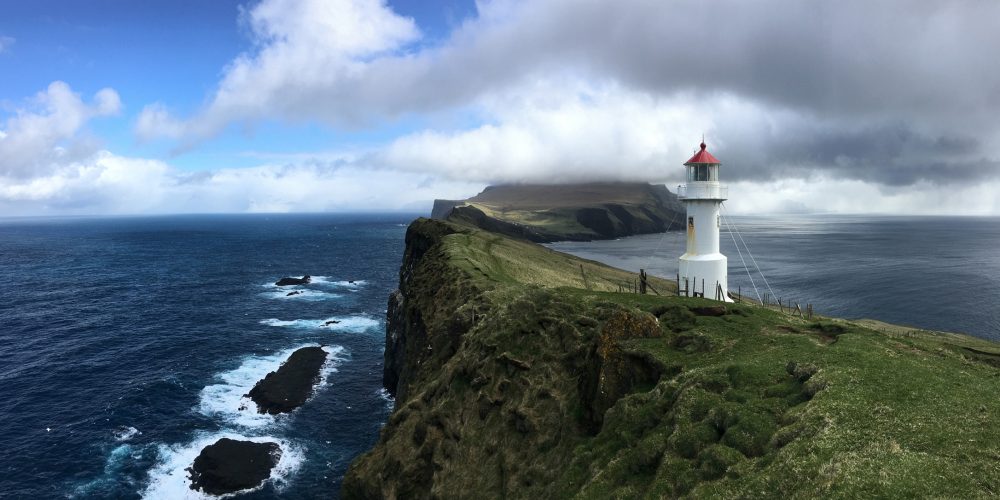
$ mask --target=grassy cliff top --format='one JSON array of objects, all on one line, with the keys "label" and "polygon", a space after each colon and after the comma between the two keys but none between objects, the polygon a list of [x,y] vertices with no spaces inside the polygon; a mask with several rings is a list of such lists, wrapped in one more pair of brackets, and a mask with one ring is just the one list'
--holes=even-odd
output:
[{"label": "grassy cliff top", "polygon": [[466,200],[470,203],[487,206],[497,210],[532,210],[599,205],[608,203],[640,205],[645,204],[654,204],[665,201],[669,197],[664,186],[656,186],[645,183],[614,183],[610,182],[598,183],[592,183],[557,185],[538,185],[530,184],[490,186],[477,195]]},{"label": "grassy cliff top", "polygon": [[[411,290],[443,290],[439,297],[412,296],[409,314],[451,311],[445,327],[428,326],[426,336],[435,348],[421,347],[409,394],[400,401],[376,449],[356,462],[345,481],[345,496],[430,496],[462,491],[492,496],[567,498],[802,498],[917,497],[980,498],[1000,494],[1000,345],[967,336],[918,330],[871,321],[801,318],[751,304],[723,304],[706,300],[618,292],[618,283],[634,279],[633,274],[477,229],[439,221],[419,220],[410,229],[434,242],[423,259],[412,267]],[[673,289],[668,281],[658,281],[661,291]],[[445,342],[448,335],[458,335],[457,345]],[[476,307],[469,321],[467,303]],[[456,280],[473,286],[454,287]]]}]

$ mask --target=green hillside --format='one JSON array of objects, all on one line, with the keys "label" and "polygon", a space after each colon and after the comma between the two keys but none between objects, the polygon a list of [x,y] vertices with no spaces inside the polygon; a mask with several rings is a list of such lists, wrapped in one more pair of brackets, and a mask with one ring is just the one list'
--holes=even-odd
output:
[{"label": "green hillside", "polygon": [[597,183],[549,185],[509,185],[491,186],[468,200],[436,200],[432,216],[474,226],[494,232],[537,242],[547,242],[563,240],[586,240],[615,238],[638,234],[656,233],[682,227],[684,209],[677,197],[663,186],[643,183],[608,183]]},{"label": "green hillside", "polygon": [[[996,496],[1000,486],[1000,345],[966,336],[916,330],[873,322],[801,318],[750,304],[721,304],[707,300],[617,292],[617,283],[635,275],[527,243],[453,223],[420,219],[410,226],[398,293],[390,301],[386,353],[386,383],[397,396],[396,407],[375,448],[355,461],[342,483],[345,498],[483,497],[488,498],[903,498],[908,497],[979,498]],[[657,280],[664,291],[673,284]]]}]

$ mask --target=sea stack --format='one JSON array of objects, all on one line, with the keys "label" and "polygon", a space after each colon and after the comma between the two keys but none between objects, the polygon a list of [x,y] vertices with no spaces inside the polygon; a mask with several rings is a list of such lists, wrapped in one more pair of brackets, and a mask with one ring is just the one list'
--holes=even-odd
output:
[{"label": "sea stack", "polygon": [[257,382],[247,395],[257,404],[259,413],[266,413],[274,415],[289,412],[302,405],[312,393],[312,389],[319,377],[321,369],[328,354],[320,347],[305,347],[295,351],[277,370],[269,373],[261,380]]},{"label": "sea stack", "polygon": [[689,297],[700,297],[723,301],[731,301],[728,297],[727,270],[727,257],[719,252],[719,238],[721,222],[720,206],[728,197],[728,188],[719,182],[719,160],[709,153],[704,140],[700,145],[700,150],[684,164],[687,171],[687,183],[678,187],[678,197],[686,205],[687,221],[686,251],[679,259],[678,294]]},{"label": "sea stack", "polygon": [[308,275],[304,275],[302,278],[284,277],[278,280],[275,284],[277,286],[285,286],[298,285],[309,284],[311,281],[311,277]]},{"label": "sea stack", "polygon": [[270,477],[271,470],[277,465],[282,453],[279,445],[272,442],[261,443],[223,438],[205,447],[194,461],[191,467],[187,469],[190,473],[191,489],[199,490],[212,495],[223,495],[257,487]]}]

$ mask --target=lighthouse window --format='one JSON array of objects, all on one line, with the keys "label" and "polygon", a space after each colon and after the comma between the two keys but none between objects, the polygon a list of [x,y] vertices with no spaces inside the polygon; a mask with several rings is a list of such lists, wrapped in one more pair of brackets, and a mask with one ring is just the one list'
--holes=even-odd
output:
[{"label": "lighthouse window", "polygon": [[689,229],[694,229],[694,219],[693,217],[689,217],[688,220],[688,225]]},{"label": "lighthouse window", "polygon": [[709,181],[708,166],[706,165],[698,165],[696,168],[696,176],[695,181]]}]

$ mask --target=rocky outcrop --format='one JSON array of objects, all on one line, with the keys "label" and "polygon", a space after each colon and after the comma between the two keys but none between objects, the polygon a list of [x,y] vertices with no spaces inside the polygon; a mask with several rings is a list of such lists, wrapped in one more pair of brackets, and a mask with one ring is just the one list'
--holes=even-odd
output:
[{"label": "rocky outcrop", "polygon": [[190,474],[191,489],[213,495],[223,495],[257,487],[270,477],[271,471],[280,460],[281,450],[278,444],[271,442],[260,443],[222,438],[203,449],[187,470]]},{"label": "rocky outcrop", "polygon": [[310,275],[306,275],[301,278],[285,277],[278,280],[275,284],[277,286],[287,286],[308,284],[312,281]]},{"label": "rocky outcrop", "polygon": [[465,203],[465,200],[451,200],[438,199],[434,200],[431,214],[431,218],[441,220],[447,219],[452,209]]},{"label": "rocky outcrop", "polygon": [[276,414],[289,412],[302,405],[309,398],[318,379],[327,354],[321,347],[306,347],[297,350],[275,371],[268,373],[265,378],[257,382],[247,395],[255,402],[260,413]]}]

